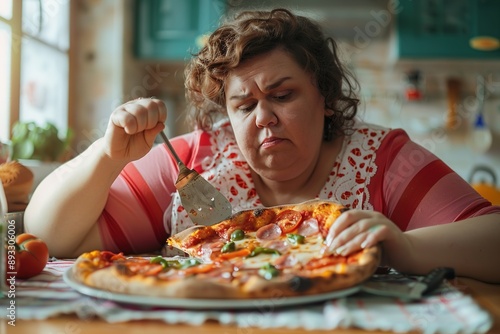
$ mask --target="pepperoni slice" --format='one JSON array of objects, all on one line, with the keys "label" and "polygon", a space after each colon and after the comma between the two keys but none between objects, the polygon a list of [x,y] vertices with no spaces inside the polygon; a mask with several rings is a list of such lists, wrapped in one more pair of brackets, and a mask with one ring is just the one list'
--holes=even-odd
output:
[{"label": "pepperoni slice", "polygon": [[160,264],[142,263],[137,263],[135,264],[130,264],[129,263],[128,268],[133,275],[139,274],[148,276],[155,275],[156,275],[161,272],[163,268]]},{"label": "pepperoni slice", "polygon": [[319,233],[319,227],[318,220],[315,218],[311,217],[303,221],[300,225],[298,229],[297,233],[306,237],[309,236],[315,235],[315,234]]},{"label": "pepperoni slice", "polygon": [[298,263],[298,259],[296,258],[294,254],[287,253],[282,255],[277,259],[274,261],[274,265],[279,269],[290,268],[294,266]]},{"label": "pepperoni slice", "polygon": [[278,238],[282,235],[282,229],[276,224],[269,224],[259,228],[256,232],[256,237],[261,240],[274,240]]},{"label": "pepperoni slice", "polygon": [[213,253],[218,254],[224,245],[224,241],[216,241],[214,242],[206,243],[202,244],[200,254],[201,252],[200,257],[204,260],[208,262],[212,261],[212,255]]},{"label": "pepperoni slice", "polygon": [[332,255],[328,257],[317,258],[313,259],[310,261],[305,265],[305,269],[310,270],[321,268],[334,265],[341,263],[346,263],[346,258],[341,256]]},{"label": "pepperoni slice", "polygon": [[275,222],[280,227],[284,234],[288,233],[296,229],[301,222],[303,218],[301,213],[297,211],[293,210],[285,210],[278,215]]},{"label": "pepperoni slice", "polygon": [[278,239],[276,240],[272,240],[264,241],[262,244],[263,247],[273,249],[283,254],[288,252],[291,246],[289,242],[286,240],[282,240]]}]

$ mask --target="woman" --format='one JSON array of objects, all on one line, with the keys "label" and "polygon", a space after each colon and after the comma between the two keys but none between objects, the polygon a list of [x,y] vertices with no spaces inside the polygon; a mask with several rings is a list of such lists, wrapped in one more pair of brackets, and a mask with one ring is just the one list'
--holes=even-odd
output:
[{"label": "woman", "polygon": [[[355,118],[358,101],[354,93],[354,82],[340,62],[334,41],[325,37],[318,26],[309,20],[284,10],[269,12],[246,12],[213,33],[204,47],[192,60],[186,70],[187,96],[192,105],[196,130],[173,140],[173,144],[184,162],[214,184],[232,203],[234,211],[257,207],[301,202],[313,198],[333,199],[353,208],[341,216],[329,232],[326,242],[329,251],[344,254],[382,242],[385,264],[403,272],[423,274],[438,266],[454,267],[457,274],[493,282],[500,282],[500,270],[492,257],[500,252],[500,207],[493,207],[439,159],[411,141],[402,130],[391,130],[363,123]],[[33,195],[25,216],[26,229],[47,241],[53,256],[74,256],[93,249],[105,249],[135,253],[158,250],[169,236],[191,225],[174,186],[178,168],[164,145],[152,146],[156,135],[163,130],[167,115],[165,105],[157,99],[138,99],[118,107],[111,115],[106,134],[87,150],[46,178]]]}]

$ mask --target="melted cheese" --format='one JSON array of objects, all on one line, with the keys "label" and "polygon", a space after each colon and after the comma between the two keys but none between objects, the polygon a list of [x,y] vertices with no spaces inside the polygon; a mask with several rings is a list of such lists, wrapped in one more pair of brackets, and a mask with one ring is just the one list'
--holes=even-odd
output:
[{"label": "melted cheese", "polygon": [[318,234],[308,237],[307,237],[304,243],[300,245],[296,248],[292,248],[291,255],[297,259],[297,262],[303,265],[307,263],[313,259],[321,256],[321,252],[323,243],[323,238]]},{"label": "melted cheese", "polygon": [[270,254],[260,254],[258,255],[253,257],[249,257],[244,260],[243,262],[242,269],[256,269],[260,268],[269,263],[273,264],[273,260],[275,260],[280,257],[280,255]]},{"label": "melted cheese", "polygon": [[[321,251],[323,243],[323,239],[319,233],[305,238],[305,243],[290,247],[288,251],[295,259],[295,263],[303,265],[313,259],[321,256]],[[269,263],[275,265],[277,261],[282,255],[274,254],[267,254],[263,253],[252,257],[248,257],[243,260],[242,269],[257,269]],[[248,248],[252,249],[256,246],[259,246],[259,242],[256,242],[255,237],[255,233],[247,233],[246,237],[243,240],[235,241],[236,249]]]},{"label": "melted cheese", "polygon": [[242,240],[234,241],[236,246],[236,249],[250,248],[254,248],[253,247],[252,245],[256,245],[256,241],[258,243],[257,239],[256,238],[256,233],[254,232],[247,232]]}]

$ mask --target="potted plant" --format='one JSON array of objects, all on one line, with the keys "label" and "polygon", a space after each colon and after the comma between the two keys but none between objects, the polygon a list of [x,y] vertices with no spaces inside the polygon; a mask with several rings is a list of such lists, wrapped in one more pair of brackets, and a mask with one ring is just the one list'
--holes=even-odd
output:
[{"label": "potted plant", "polygon": [[49,122],[42,126],[34,122],[16,122],[13,127],[10,145],[11,155],[11,160],[16,160],[33,171],[34,177],[33,189],[35,189],[41,180],[60,165],[64,161],[68,159],[69,146],[74,133],[69,128],[64,137],[60,137],[58,128],[53,124]]},{"label": "potted plant", "polygon": [[59,138],[59,131],[55,125],[49,122],[42,126],[37,125],[35,122],[18,122],[14,124],[11,139],[11,160],[29,159],[47,162],[52,162],[61,161],[65,153],[67,153],[72,136],[71,130],[69,128],[64,138]]}]

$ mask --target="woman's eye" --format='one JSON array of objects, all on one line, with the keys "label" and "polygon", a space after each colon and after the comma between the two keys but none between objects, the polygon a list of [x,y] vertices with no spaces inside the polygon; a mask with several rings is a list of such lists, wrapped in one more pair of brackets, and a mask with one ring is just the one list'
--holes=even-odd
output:
[{"label": "woman's eye", "polygon": [[291,96],[291,92],[287,91],[285,92],[281,92],[274,95],[273,98],[277,100],[285,100]]},{"label": "woman's eye", "polygon": [[255,107],[255,104],[245,104],[237,107],[238,110],[244,112],[248,112],[252,111]]}]

